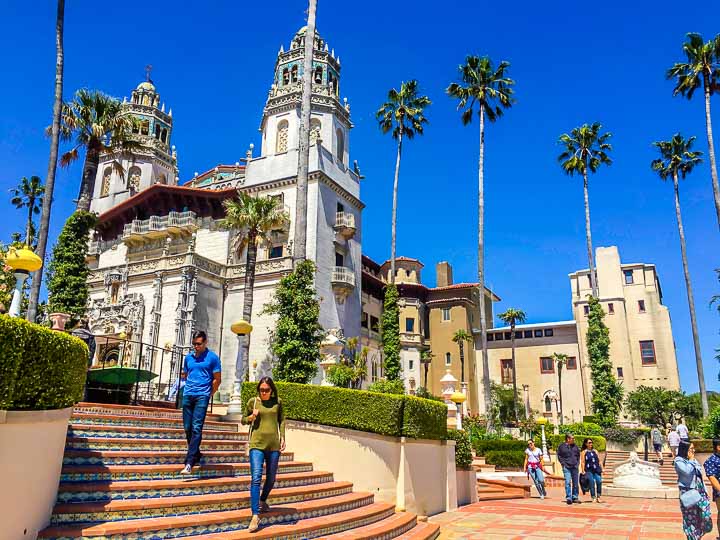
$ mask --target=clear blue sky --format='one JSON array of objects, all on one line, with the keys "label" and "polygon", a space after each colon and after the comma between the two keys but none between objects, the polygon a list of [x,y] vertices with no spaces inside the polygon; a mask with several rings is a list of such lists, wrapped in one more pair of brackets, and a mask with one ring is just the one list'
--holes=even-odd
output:
[{"label": "clear blue sky", "polygon": [[[434,263],[443,259],[453,263],[456,281],[474,281],[476,264],[477,123],[463,128],[453,102],[443,94],[466,53],[485,54],[512,62],[509,75],[515,79],[518,103],[498,123],[489,126],[486,139],[486,259],[489,285],[503,298],[495,313],[509,306],[525,309],[531,322],[571,319],[568,272],[586,267],[581,180],[564,176],[556,163],[558,135],[584,122],[601,121],[614,135],[613,165],[592,177],[590,194],[594,245],[618,245],[623,261],[656,263],[672,318],[683,388],[697,390],[690,326],[670,184],[663,184],[648,167],[655,154],[651,141],[668,138],[677,131],[698,137],[697,148],[707,153],[702,101],[673,98],[663,72],[681,56],[681,44],[687,31],[697,31],[708,37],[720,31],[720,2],[705,2],[702,9],[681,9],[676,2],[609,2],[551,7],[523,0],[510,5],[460,2],[319,2],[318,28],[342,61],[341,94],[350,100],[354,125],[350,140],[351,159],[357,159],[366,178],[362,186],[364,252],[379,261],[389,256],[391,193],[395,148],[391,139],[380,134],[373,116],[389,88],[416,77],[433,102],[425,135],[405,146],[400,182],[398,254],[420,258],[426,264],[425,283],[434,284]],[[162,98],[173,110],[181,180],[221,163],[235,163],[253,141],[259,149],[258,128],[277,52],[304,23],[305,2],[200,2],[188,7],[178,2],[125,0],[117,3],[67,2],[65,33],[65,97],[84,85],[122,98],[143,78],[145,64],[154,65],[153,78]],[[42,131],[50,122],[54,72],[54,1],[6,3],[0,23],[0,50],[4,51],[0,124],[0,187],[5,193],[22,175],[46,175],[49,143]],[[720,316],[708,307],[709,298],[720,291],[714,268],[720,267],[718,227],[714,215],[709,169],[705,163],[682,186],[681,196],[708,388],[720,390],[714,349],[720,345]],[[51,236],[55,237],[72,209],[80,174],[79,165],[59,172]],[[1,197],[0,241],[23,228],[23,216]],[[714,97],[716,140],[720,139],[720,97]]]}]

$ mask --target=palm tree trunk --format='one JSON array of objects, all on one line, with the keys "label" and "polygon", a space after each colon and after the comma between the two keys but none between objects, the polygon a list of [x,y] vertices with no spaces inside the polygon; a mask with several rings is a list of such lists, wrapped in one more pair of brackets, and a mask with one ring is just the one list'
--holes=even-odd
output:
[{"label": "palm tree trunk", "polygon": [[514,322],[511,326],[511,353],[512,373],[513,395],[513,407],[515,419],[516,423],[519,419],[518,408],[517,378],[516,376],[515,355],[515,326]]},{"label": "palm tree trunk", "polygon": [[480,342],[482,358],[483,374],[482,381],[487,423],[486,430],[493,433],[494,429],[491,411],[492,409],[491,386],[489,372],[489,362],[487,348],[487,338],[486,334],[487,328],[485,301],[484,256],[484,144],[485,118],[484,105],[480,105],[480,132],[478,174],[478,274],[480,325]]},{"label": "palm tree trunk", "polygon": [[424,365],[424,386],[427,391],[429,391],[428,386],[428,370],[429,366],[426,362]]},{"label": "palm tree trunk", "polygon": [[32,230],[33,226],[32,221],[33,211],[35,207],[35,201],[36,197],[34,195],[30,195],[28,203],[28,216],[26,230],[26,235],[25,244],[30,247],[32,246]]},{"label": "palm tree trunk", "polygon": [[302,86],[302,96],[298,151],[298,161],[295,224],[293,259],[295,265],[306,259],[307,213],[308,183],[310,139],[311,104],[312,86],[312,68],[317,0],[309,0],[308,17],[305,36],[305,41]]},{"label": "palm tree trunk", "polygon": [[695,356],[699,387],[703,412],[703,416],[707,417],[709,411],[707,394],[705,385],[704,372],[702,361],[699,337],[697,325],[694,301],[691,282],[687,260],[686,245],[680,207],[678,178],[675,170],[673,176],[676,215],[681,248],[682,262],[686,286],[693,338]]},{"label": "palm tree trunk", "polygon": [[90,205],[94,190],[94,185],[99,165],[99,152],[93,149],[87,151],[84,164],[79,196],[76,207],[76,211],[89,211]]},{"label": "palm tree trunk", "polygon": [[391,285],[395,283],[395,270],[396,248],[396,236],[397,214],[397,203],[398,193],[399,173],[401,160],[402,142],[403,134],[401,128],[398,138],[397,154],[393,190],[392,224],[391,239],[391,258],[390,281]]},{"label": "palm tree trunk", "polygon": [[[252,314],[254,285],[256,269],[257,251],[256,239],[258,235],[252,230],[248,232],[248,243],[246,259],[246,270],[244,284],[243,311],[243,319],[249,323],[251,322]],[[249,354],[250,342],[251,334],[246,334],[243,340],[243,357],[247,363],[248,368],[245,374],[245,380],[249,380],[249,363],[250,359]]]},{"label": "palm tree trunk", "polygon": [[704,77],[705,109],[706,130],[708,143],[708,150],[711,173],[714,200],[719,228],[720,226],[720,187],[718,181],[718,176],[715,157],[714,145],[711,118],[710,91],[709,85],[706,77]]},{"label": "palm tree trunk", "polygon": [[584,180],[584,199],[585,215],[586,237],[587,251],[591,285],[592,293],[594,297],[598,298],[598,294],[597,277],[595,271],[593,259],[592,241],[591,237],[590,214],[587,170],[583,172]]},{"label": "palm tree trunk", "polygon": [[562,368],[562,364],[558,364],[558,381],[559,393],[560,413],[559,424],[563,426],[563,406],[562,389],[561,378]]},{"label": "palm tree trunk", "polygon": [[[49,161],[38,237],[37,254],[44,262],[46,251],[57,164],[63,87],[64,52],[63,45],[64,19],[64,0],[58,0],[57,4],[56,27],[56,63],[55,88]],[[42,279],[43,268],[42,267],[34,273],[30,295],[27,316],[28,321],[34,322],[36,318]]]},{"label": "palm tree trunk", "polygon": [[459,347],[459,351],[461,366],[461,383],[465,383],[464,370],[464,344],[462,340],[461,339],[458,343]]}]

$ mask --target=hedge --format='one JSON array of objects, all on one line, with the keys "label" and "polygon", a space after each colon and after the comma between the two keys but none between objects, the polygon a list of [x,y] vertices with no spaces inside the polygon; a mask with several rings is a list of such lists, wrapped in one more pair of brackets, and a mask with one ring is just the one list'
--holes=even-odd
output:
[{"label": "hedge", "polygon": [[650,429],[648,428],[627,428],[620,426],[616,426],[614,427],[606,428],[603,434],[606,439],[607,440],[623,444],[635,444],[645,433],[649,433]]},{"label": "hedge", "polygon": [[[575,436],[575,442],[578,447],[581,447],[582,442],[585,438],[589,438],[593,440],[593,446],[596,451],[603,452],[606,450],[606,439],[601,436],[583,436]],[[560,434],[558,435],[550,435],[547,439],[548,447],[556,450],[560,444],[565,441],[565,434]]]},{"label": "hedge", "polygon": [[450,429],[447,433],[447,438],[456,441],[455,452],[455,456],[456,468],[461,469],[469,469],[472,463],[472,455],[470,441],[468,434],[462,430]]},{"label": "hedge", "polygon": [[[287,419],[302,421],[398,437],[403,436],[412,438],[447,439],[447,408],[445,404],[405,395],[386,394],[332,387],[281,382],[276,382],[279,394],[283,402],[284,412]],[[245,404],[256,395],[257,383],[245,382],[242,388],[242,400]]]},{"label": "hedge", "polygon": [[477,455],[486,456],[488,452],[495,451],[519,451],[523,453],[527,445],[526,441],[518,440],[508,440],[496,439],[482,440],[473,441],[473,447]]},{"label": "hedge", "polygon": [[485,457],[486,463],[507,468],[522,468],[524,462],[525,456],[524,452],[519,451],[501,450],[495,450],[486,452]]},{"label": "hedge", "polygon": [[562,425],[558,427],[558,431],[563,434],[567,433],[572,434],[577,438],[579,435],[586,436],[603,436],[604,434],[603,428],[598,423],[586,422],[574,423]]},{"label": "hedge", "polygon": [[74,337],[28,322],[23,319],[0,315],[0,349],[2,353],[0,364],[0,410],[49,410],[70,407],[82,399],[88,360],[88,348],[82,341]]}]

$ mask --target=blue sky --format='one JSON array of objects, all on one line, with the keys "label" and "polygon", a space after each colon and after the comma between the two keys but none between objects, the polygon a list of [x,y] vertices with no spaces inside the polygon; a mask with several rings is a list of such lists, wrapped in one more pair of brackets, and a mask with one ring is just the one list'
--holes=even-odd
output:
[{"label": "blue sky", "polygon": [[[496,313],[510,306],[525,309],[531,322],[571,319],[568,272],[586,267],[581,180],[564,176],[557,164],[557,136],[584,122],[600,121],[613,135],[613,165],[592,177],[590,191],[594,245],[618,245],[623,261],[656,263],[672,318],[683,388],[697,390],[691,333],[670,184],[664,184],[648,167],[655,154],[651,141],[669,138],[675,131],[698,136],[697,149],[707,152],[702,101],[673,98],[663,72],[680,57],[685,32],[696,31],[708,37],[720,31],[720,3],[706,1],[702,9],[681,9],[670,1],[584,3],[553,7],[523,0],[512,5],[458,2],[320,2],[317,27],[342,60],[341,94],[349,99],[355,126],[350,138],[351,159],[357,159],[366,178],[362,183],[364,252],[381,262],[389,255],[391,194],[395,147],[378,129],[373,115],[389,88],[415,77],[433,102],[425,135],[405,146],[400,182],[398,254],[420,258],[425,264],[424,282],[434,284],[434,263],[446,259],[453,264],[456,281],[474,281],[476,262],[477,123],[463,128],[453,102],[443,94],[468,52],[511,62],[509,75],[516,80],[517,103],[498,123],[489,126],[486,137],[486,254],[488,283],[502,298]],[[82,0],[67,4],[65,31],[65,97],[81,87],[97,88],[122,98],[143,78],[145,64],[153,64],[153,79],[162,98],[173,111],[181,180],[221,163],[235,163],[253,141],[259,149],[258,128],[277,52],[304,23],[304,1],[265,3],[209,1],[188,6],[170,1],[103,3]],[[4,194],[22,175],[46,176],[49,143],[42,131],[50,122],[54,72],[54,2],[7,2],[0,24],[4,84],[0,85],[0,189]],[[704,163],[680,189],[708,388],[719,390],[714,349],[720,345],[720,316],[707,303],[720,289],[717,277],[719,236],[713,208],[709,169]],[[51,236],[55,237],[73,207],[80,175],[80,164],[59,172]],[[0,198],[0,241],[23,228],[23,216],[9,204],[9,196]],[[714,97],[716,140],[720,139],[720,97]]]}]

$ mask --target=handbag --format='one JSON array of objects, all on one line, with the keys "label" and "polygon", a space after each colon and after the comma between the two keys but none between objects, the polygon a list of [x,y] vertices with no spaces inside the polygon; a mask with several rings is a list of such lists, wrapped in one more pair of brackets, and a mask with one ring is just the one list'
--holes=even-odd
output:
[{"label": "handbag", "polygon": [[587,493],[590,489],[590,481],[588,475],[585,473],[581,473],[579,477],[579,481],[583,494]]},{"label": "handbag", "polygon": [[683,508],[688,509],[693,507],[699,504],[701,500],[701,496],[698,490],[694,488],[692,488],[680,494],[680,501]]},{"label": "handbag", "polygon": [[[250,423],[250,428],[248,432],[248,435],[246,449],[246,455],[249,459],[250,453],[250,442],[253,430],[254,421]],[[255,397],[255,400],[253,406],[253,410],[257,409],[257,397]]]}]

